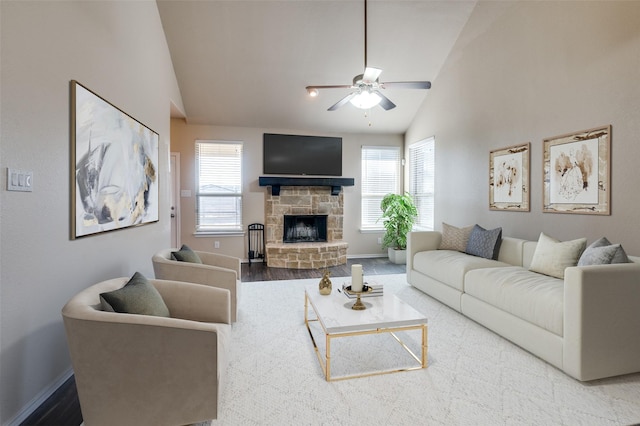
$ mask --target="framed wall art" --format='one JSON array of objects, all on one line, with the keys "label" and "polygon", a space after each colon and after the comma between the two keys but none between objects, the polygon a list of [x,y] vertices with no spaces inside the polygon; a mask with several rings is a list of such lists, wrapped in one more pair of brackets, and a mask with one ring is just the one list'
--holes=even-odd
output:
[{"label": "framed wall art", "polygon": [[71,80],[71,148],[71,239],[159,221],[158,182],[159,135],[155,132],[77,82]]},{"label": "framed wall art", "polygon": [[489,174],[489,205],[490,210],[516,211],[530,211],[530,190],[529,186],[530,174],[530,142],[525,144],[517,145],[491,151],[490,153]]},{"label": "framed wall art", "polygon": [[544,190],[543,211],[557,213],[589,214],[610,215],[610,159],[611,125],[549,138],[543,141],[543,179]]}]

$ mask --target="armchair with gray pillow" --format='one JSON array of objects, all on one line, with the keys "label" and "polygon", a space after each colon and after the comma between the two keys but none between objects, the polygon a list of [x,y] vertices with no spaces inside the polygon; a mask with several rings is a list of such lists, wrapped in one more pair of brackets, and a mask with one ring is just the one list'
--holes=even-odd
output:
[{"label": "armchair with gray pillow", "polygon": [[104,425],[174,425],[189,424],[217,418],[218,400],[227,362],[230,333],[230,294],[228,290],[181,282],[147,279],[137,274],[132,279],[118,278],[96,284],[75,295],[63,308],[62,314],[84,422],[85,426]]},{"label": "armchair with gray pillow", "polygon": [[241,269],[241,263],[239,258],[225,255],[201,251],[192,250],[183,245],[181,249],[173,248],[163,249],[153,255],[152,260],[155,276],[158,279],[179,281],[205,285],[229,290],[231,297],[231,321],[235,322],[237,318],[238,296],[240,287]]}]

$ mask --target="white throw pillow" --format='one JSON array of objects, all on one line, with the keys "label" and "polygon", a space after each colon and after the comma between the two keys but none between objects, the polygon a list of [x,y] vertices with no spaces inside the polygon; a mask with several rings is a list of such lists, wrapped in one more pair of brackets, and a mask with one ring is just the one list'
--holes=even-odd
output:
[{"label": "white throw pillow", "polygon": [[558,278],[563,279],[565,268],[569,267],[576,266],[579,258],[586,246],[586,238],[582,238],[570,241],[562,242],[541,232],[533,257],[529,270]]}]

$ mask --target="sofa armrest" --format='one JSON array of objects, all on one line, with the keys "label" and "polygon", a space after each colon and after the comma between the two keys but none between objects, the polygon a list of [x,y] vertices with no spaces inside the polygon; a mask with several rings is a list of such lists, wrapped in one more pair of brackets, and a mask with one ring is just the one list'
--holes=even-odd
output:
[{"label": "sofa armrest", "polygon": [[231,295],[230,290],[196,284],[181,282],[161,280],[151,280],[152,283],[160,293],[171,314],[172,318],[176,318],[201,322],[231,324]]},{"label": "sofa armrest", "polygon": [[415,231],[409,233],[407,237],[407,254],[406,259],[407,265],[406,269],[407,279],[410,283],[410,278],[413,268],[413,260],[416,253],[429,250],[437,250],[441,243],[442,235],[440,231]]},{"label": "sofa armrest", "polygon": [[196,251],[202,262],[207,265],[230,269],[236,272],[237,276],[236,279],[240,279],[241,275],[241,263],[239,258],[233,257],[231,256],[213,253],[208,252]]},{"label": "sofa armrest", "polygon": [[640,304],[640,264],[636,263],[573,267],[565,269],[564,288],[564,341],[563,370],[579,380],[591,380],[640,371],[640,316],[637,311]]}]

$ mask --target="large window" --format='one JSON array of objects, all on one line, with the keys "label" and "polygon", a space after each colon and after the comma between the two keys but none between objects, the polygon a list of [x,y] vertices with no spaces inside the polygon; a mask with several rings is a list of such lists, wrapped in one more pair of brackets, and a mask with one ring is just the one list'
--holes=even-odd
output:
[{"label": "large window", "polygon": [[434,186],[435,152],[435,139],[432,137],[413,144],[409,146],[409,192],[413,196],[419,215],[416,221],[416,229],[433,230],[434,226]]},{"label": "large window", "polygon": [[214,233],[237,232],[243,230],[242,219],[242,150],[243,146],[241,142],[203,141],[196,141],[197,192],[196,197],[196,233]]},{"label": "large window", "polygon": [[400,147],[378,146],[363,146],[361,155],[362,167],[361,225],[361,230],[384,230],[382,221],[378,221],[382,214],[380,207],[380,203],[383,197],[389,193],[400,193],[401,187],[401,152]]}]

